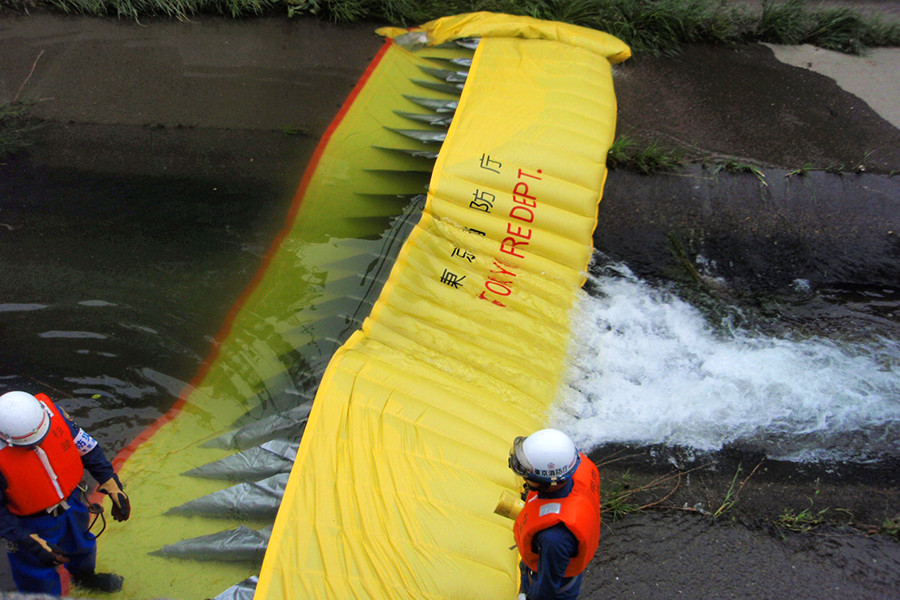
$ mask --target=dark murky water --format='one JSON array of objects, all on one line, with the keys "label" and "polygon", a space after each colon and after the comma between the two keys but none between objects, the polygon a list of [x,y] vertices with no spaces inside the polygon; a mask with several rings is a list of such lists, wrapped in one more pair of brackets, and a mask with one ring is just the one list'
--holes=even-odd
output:
[{"label": "dark murky water", "polygon": [[0,181],[0,388],[4,390],[23,388],[73,400],[63,404],[114,453],[170,406],[210,351],[211,344],[228,310],[250,280],[275,232],[282,226],[291,198],[275,187],[257,180],[113,176],[70,170],[38,169],[24,161],[8,164]]}]

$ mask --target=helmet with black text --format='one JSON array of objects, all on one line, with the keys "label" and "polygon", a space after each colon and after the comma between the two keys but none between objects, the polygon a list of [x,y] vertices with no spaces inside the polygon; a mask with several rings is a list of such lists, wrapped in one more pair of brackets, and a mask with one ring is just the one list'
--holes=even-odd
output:
[{"label": "helmet with black text", "polygon": [[34,446],[40,444],[50,429],[51,414],[48,408],[34,396],[26,392],[18,391],[11,391],[0,396],[0,439],[10,445],[15,446]]},{"label": "helmet with black text", "polygon": [[519,436],[515,439],[509,455],[509,467],[528,482],[533,482],[543,485],[553,485],[566,482],[574,473],[580,463],[580,455],[571,439],[564,432],[554,429],[542,429],[526,437]]}]

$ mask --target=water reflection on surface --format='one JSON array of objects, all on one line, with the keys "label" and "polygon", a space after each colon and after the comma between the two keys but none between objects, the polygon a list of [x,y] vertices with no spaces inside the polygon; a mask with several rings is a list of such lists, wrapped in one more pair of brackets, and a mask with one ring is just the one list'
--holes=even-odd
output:
[{"label": "water reflection on surface", "polygon": [[66,409],[115,452],[170,406],[208,354],[228,310],[259,266],[261,252],[282,225],[291,197],[258,180],[217,180],[99,175],[76,170],[39,168],[23,162],[6,166],[0,184],[0,253],[3,275],[0,282],[0,388],[41,391],[61,400]]}]

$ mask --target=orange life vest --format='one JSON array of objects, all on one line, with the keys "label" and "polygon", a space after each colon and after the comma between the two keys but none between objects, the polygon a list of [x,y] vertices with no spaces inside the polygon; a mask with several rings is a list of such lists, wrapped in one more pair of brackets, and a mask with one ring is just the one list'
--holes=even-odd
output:
[{"label": "orange life vest", "polygon": [[84,467],[69,428],[56,406],[45,394],[37,394],[36,398],[49,408],[52,415],[48,433],[38,448],[43,452],[49,464],[45,465],[37,449],[7,445],[0,450],[0,471],[8,483],[5,493],[7,507],[14,515],[25,516],[35,514],[55,506],[67,498],[80,482],[84,474]]},{"label": "orange life vest", "polygon": [[581,461],[573,476],[573,486],[569,495],[563,498],[539,498],[537,493],[533,491],[527,495],[525,506],[516,519],[514,527],[514,536],[522,559],[531,570],[536,572],[538,568],[539,554],[534,551],[533,545],[534,536],[539,532],[560,523],[564,524],[578,541],[578,552],[569,562],[565,576],[572,577],[583,572],[592,559],[599,544],[600,532],[600,480],[597,468],[587,456],[581,454]]}]

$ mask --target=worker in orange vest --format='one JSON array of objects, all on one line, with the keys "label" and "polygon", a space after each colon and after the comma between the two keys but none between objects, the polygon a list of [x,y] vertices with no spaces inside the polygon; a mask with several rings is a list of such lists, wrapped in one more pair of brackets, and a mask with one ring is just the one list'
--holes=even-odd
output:
[{"label": "worker in orange vest", "polygon": [[128,520],[131,510],[130,501],[111,465],[97,441],[79,427],[44,394],[33,395],[22,391],[11,391],[0,396],[0,536],[6,539],[10,550],[8,555],[14,581],[19,592],[61,595],[61,582],[56,569],[62,563],[71,574],[74,585],[89,589],[109,592],[121,590],[123,578],[117,574],[95,572],[96,544],[94,535],[89,532],[90,514],[82,498],[81,482],[86,468],[99,484],[99,490],[110,495],[113,503],[111,514],[116,521]]},{"label": "worker in orange vest", "polygon": [[514,535],[521,558],[521,576],[519,600],[574,600],[579,595],[583,573],[595,554],[600,539],[600,482],[598,470],[590,459],[578,451],[570,438],[564,432],[554,429],[543,429],[529,436],[516,438],[510,451],[509,466],[518,475],[524,478],[526,491],[524,507],[515,520]]}]

